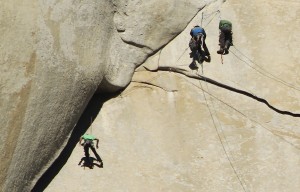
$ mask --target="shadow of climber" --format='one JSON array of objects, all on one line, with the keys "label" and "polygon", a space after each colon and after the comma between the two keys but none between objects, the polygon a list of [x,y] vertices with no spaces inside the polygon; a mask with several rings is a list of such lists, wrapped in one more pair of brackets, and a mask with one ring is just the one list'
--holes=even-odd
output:
[{"label": "shadow of climber", "polygon": [[100,168],[103,168],[103,163],[99,164],[93,162],[96,162],[94,161],[98,159],[91,157],[88,159],[86,157],[82,157],[79,163],[77,164],[80,165],[82,166],[80,167],[90,167],[88,168],[93,169],[95,165],[96,166]]}]

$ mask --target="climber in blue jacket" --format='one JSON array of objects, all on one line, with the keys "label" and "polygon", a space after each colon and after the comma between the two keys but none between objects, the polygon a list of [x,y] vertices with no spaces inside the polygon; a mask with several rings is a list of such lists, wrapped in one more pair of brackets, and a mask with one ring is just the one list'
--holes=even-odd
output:
[{"label": "climber in blue jacket", "polygon": [[206,45],[205,38],[206,40],[206,34],[205,30],[201,27],[197,25],[192,28],[190,32],[191,38],[190,43],[189,41],[189,46],[192,52],[191,54],[193,58],[193,64],[196,65],[195,61],[197,60],[200,63],[204,62],[202,61],[210,62],[210,54],[208,49]]}]

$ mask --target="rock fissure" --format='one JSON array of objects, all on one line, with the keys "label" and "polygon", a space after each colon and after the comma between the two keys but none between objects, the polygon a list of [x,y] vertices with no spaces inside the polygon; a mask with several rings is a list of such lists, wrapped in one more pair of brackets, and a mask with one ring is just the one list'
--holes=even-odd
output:
[{"label": "rock fissure", "polygon": [[159,71],[166,71],[178,73],[182,74],[188,77],[204,81],[206,82],[231,91],[247,96],[253,99],[265,104],[271,109],[276,112],[280,114],[287,115],[295,117],[300,117],[300,114],[284,110],[279,109],[270,104],[266,99],[253,95],[253,94],[243,90],[232,87],[214,80],[204,76],[194,74],[184,69],[171,67],[157,66],[159,67],[155,70],[151,70],[146,67],[144,67],[146,70],[154,72]]},{"label": "rock fissure", "polygon": [[[300,7],[286,2],[269,2],[238,0],[231,0],[177,1],[138,0],[86,1],[38,1],[26,0],[15,7],[17,1],[2,1],[1,8],[2,54],[3,73],[0,82],[1,95],[2,123],[0,140],[1,164],[0,191],[84,191],[88,190],[117,191],[124,189],[131,191],[160,191],[164,189],[170,191],[242,191],[238,179],[246,191],[297,191],[300,187],[298,180],[300,171],[299,162],[300,136],[299,121],[300,105],[299,64],[299,24],[295,18]],[[193,59],[189,53],[190,30],[197,25],[203,27],[207,33],[207,45],[213,58],[219,58],[217,54],[219,33],[218,24],[221,19],[231,20],[235,45],[219,64],[219,59],[215,63],[200,65],[197,72],[187,67]],[[99,155],[104,159],[104,169],[87,170],[76,164],[84,157],[83,148],[76,143],[83,133],[92,133],[100,139]],[[233,174],[222,149],[222,143],[227,151],[237,172]],[[221,137],[219,144],[210,119],[214,120]],[[143,70],[144,65],[158,72],[154,73]],[[28,97],[15,97],[24,90]],[[33,82],[30,87],[24,86],[24,82]],[[97,87],[99,94],[91,99]],[[277,33],[277,28],[288,29]]]},{"label": "rock fissure", "polygon": [[[298,150],[300,150],[300,147],[297,146],[293,143],[289,141],[281,135],[287,135],[288,132],[279,134],[279,131],[277,131],[267,127],[260,122],[252,118],[251,118],[247,115],[242,112],[233,106],[217,97],[211,93],[207,91],[202,89],[199,85],[197,85],[194,83],[190,81],[186,81],[189,83],[190,83],[197,88],[201,90],[206,94],[207,94],[211,97],[224,104],[225,105],[238,113],[248,120],[249,120],[252,122],[253,122],[273,135],[277,137],[285,142],[289,144],[293,147]],[[292,136],[290,137],[294,137],[296,136]],[[297,137],[296,137],[297,139],[299,138]]]},{"label": "rock fissure", "polygon": [[176,92],[179,90],[168,90],[161,86],[155,85],[155,84],[144,81],[130,81],[132,82],[144,84],[156,87],[161,89],[167,92]]},{"label": "rock fissure", "polygon": [[132,41],[128,41],[123,38],[121,38],[123,42],[138,48],[143,48],[143,49],[145,48],[149,51],[147,52],[152,52],[155,51],[151,48],[145,45],[137,43]]},{"label": "rock fissure", "polygon": [[[244,63],[251,68],[261,75],[271,79],[288,87],[297,91],[300,91],[300,88],[297,87],[292,84],[285,81],[277,77],[273,74],[269,72],[265,69],[259,65],[257,64],[249,58],[234,46],[233,46],[235,50],[236,50],[248,60],[251,62],[249,62],[246,61],[240,57],[234,52],[230,50],[231,53],[239,60]],[[254,66],[251,65],[251,63],[254,65]],[[254,67],[255,65],[257,68]]]}]

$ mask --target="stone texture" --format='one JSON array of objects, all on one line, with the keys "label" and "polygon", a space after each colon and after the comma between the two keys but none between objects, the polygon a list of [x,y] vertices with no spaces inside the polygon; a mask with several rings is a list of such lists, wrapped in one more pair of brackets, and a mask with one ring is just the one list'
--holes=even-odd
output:
[{"label": "stone texture", "polygon": [[[297,191],[300,186],[299,163],[300,135],[299,122],[300,105],[299,58],[299,14],[300,6],[296,1],[260,1],[232,0],[224,3],[220,1],[210,4],[194,18],[183,32],[155,54],[136,70],[131,83],[119,96],[104,103],[97,118],[87,132],[91,132],[100,138],[100,147],[99,152],[104,161],[104,169],[86,169],[76,165],[84,155],[82,147],[77,146],[66,164],[45,191],[203,191],[262,191],[290,192]],[[189,31],[192,26],[200,23],[204,15],[202,23],[207,33],[207,43],[212,55],[212,62],[203,64],[203,74],[200,64],[198,71],[192,71],[187,67],[191,62],[188,49]],[[214,15],[219,8],[221,12],[221,18],[232,20],[234,28],[234,44],[229,55],[223,57],[223,65],[220,56],[215,53],[218,49],[218,23],[219,15]],[[196,79],[198,74],[208,77],[226,85],[246,91],[269,102],[270,105],[280,110],[293,113],[295,117],[277,112],[263,103],[248,96],[217,86],[205,81]],[[146,71],[145,67],[154,71]],[[160,69],[171,69],[166,71]]]},{"label": "stone texture", "polygon": [[[1,0],[0,4],[1,20],[1,42],[0,61],[1,65],[0,94],[1,117],[0,156],[0,190],[5,191],[30,191],[43,172],[48,168],[59,154],[66,143],[71,132],[93,94],[97,91],[115,92],[126,86],[130,81],[135,68],[139,65],[150,55],[180,33],[205,2],[191,1],[159,1],[152,0],[145,2],[137,0],[131,1],[98,1],[94,0],[82,1],[73,0],[45,1],[41,0],[7,1]],[[167,7],[164,11],[157,9],[161,7]],[[172,22],[168,19],[172,17]]]}]

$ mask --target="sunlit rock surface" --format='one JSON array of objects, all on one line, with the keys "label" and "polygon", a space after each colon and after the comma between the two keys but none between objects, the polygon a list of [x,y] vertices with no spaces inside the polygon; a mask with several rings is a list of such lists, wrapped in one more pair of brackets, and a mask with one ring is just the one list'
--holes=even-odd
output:
[{"label": "sunlit rock surface", "polygon": [[0,86],[1,112],[0,161],[0,188],[4,191],[29,191],[65,146],[70,134],[90,99],[96,91],[101,93],[118,91],[128,85],[136,67],[152,54],[182,31],[199,9],[205,6],[205,2],[191,1],[155,1],[151,0],[146,2],[138,1],[98,1],[94,0],[84,1],[77,1],[65,0],[57,1],[27,0],[21,1],[4,1],[0,2],[1,22],[1,73]]},{"label": "sunlit rock surface", "polygon": [[[76,146],[68,161],[45,191],[55,191],[59,189],[89,191],[219,191],[287,191],[292,192],[298,190],[300,183],[299,153],[300,141],[299,115],[300,111],[299,50],[299,3],[292,1],[275,1],[269,2],[232,0],[221,4],[215,3],[208,6],[193,19],[184,31],[166,46],[151,57],[137,69],[129,86],[117,97],[105,102],[93,124],[87,131],[99,137],[101,146],[98,150],[104,161],[104,168],[95,167],[91,169],[76,165],[84,155],[82,147]],[[189,31],[193,26],[202,23],[207,33],[207,42],[212,58],[211,63],[204,63],[202,69],[200,65],[198,71],[192,70],[188,67],[191,62],[188,49]],[[230,53],[222,58],[216,54],[218,47],[218,23],[220,18],[232,20],[234,29],[234,46]],[[222,84],[213,84],[209,81],[195,79],[198,73]],[[75,180],[80,182],[74,184]]]},{"label": "sunlit rock surface", "polygon": [[[299,4],[295,1],[276,1],[268,2],[239,0],[221,1],[146,1],[90,1],[86,2],[72,1],[47,2],[30,0],[20,3],[16,1],[2,2],[2,48],[1,105],[3,126],[1,130],[1,188],[5,191],[25,191],[31,189],[37,180],[59,154],[92,95],[97,91],[115,91],[133,82],[119,95],[104,103],[92,125],[87,131],[96,135],[101,140],[98,151],[104,162],[104,168],[89,169],[77,165],[84,155],[82,147],[76,146],[67,162],[44,191],[223,191],[297,191],[300,186],[299,125],[300,102],[299,57]],[[206,63],[196,71],[189,68],[190,61],[188,45],[190,29],[197,24],[204,26],[207,33],[207,42],[212,58],[211,63]],[[218,23],[220,18],[233,21],[234,44],[229,55],[221,57],[216,54],[218,47]],[[202,75],[229,87],[197,79],[197,75]],[[133,75],[134,69],[141,65]],[[201,12],[196,13],[207,4]]]}]

